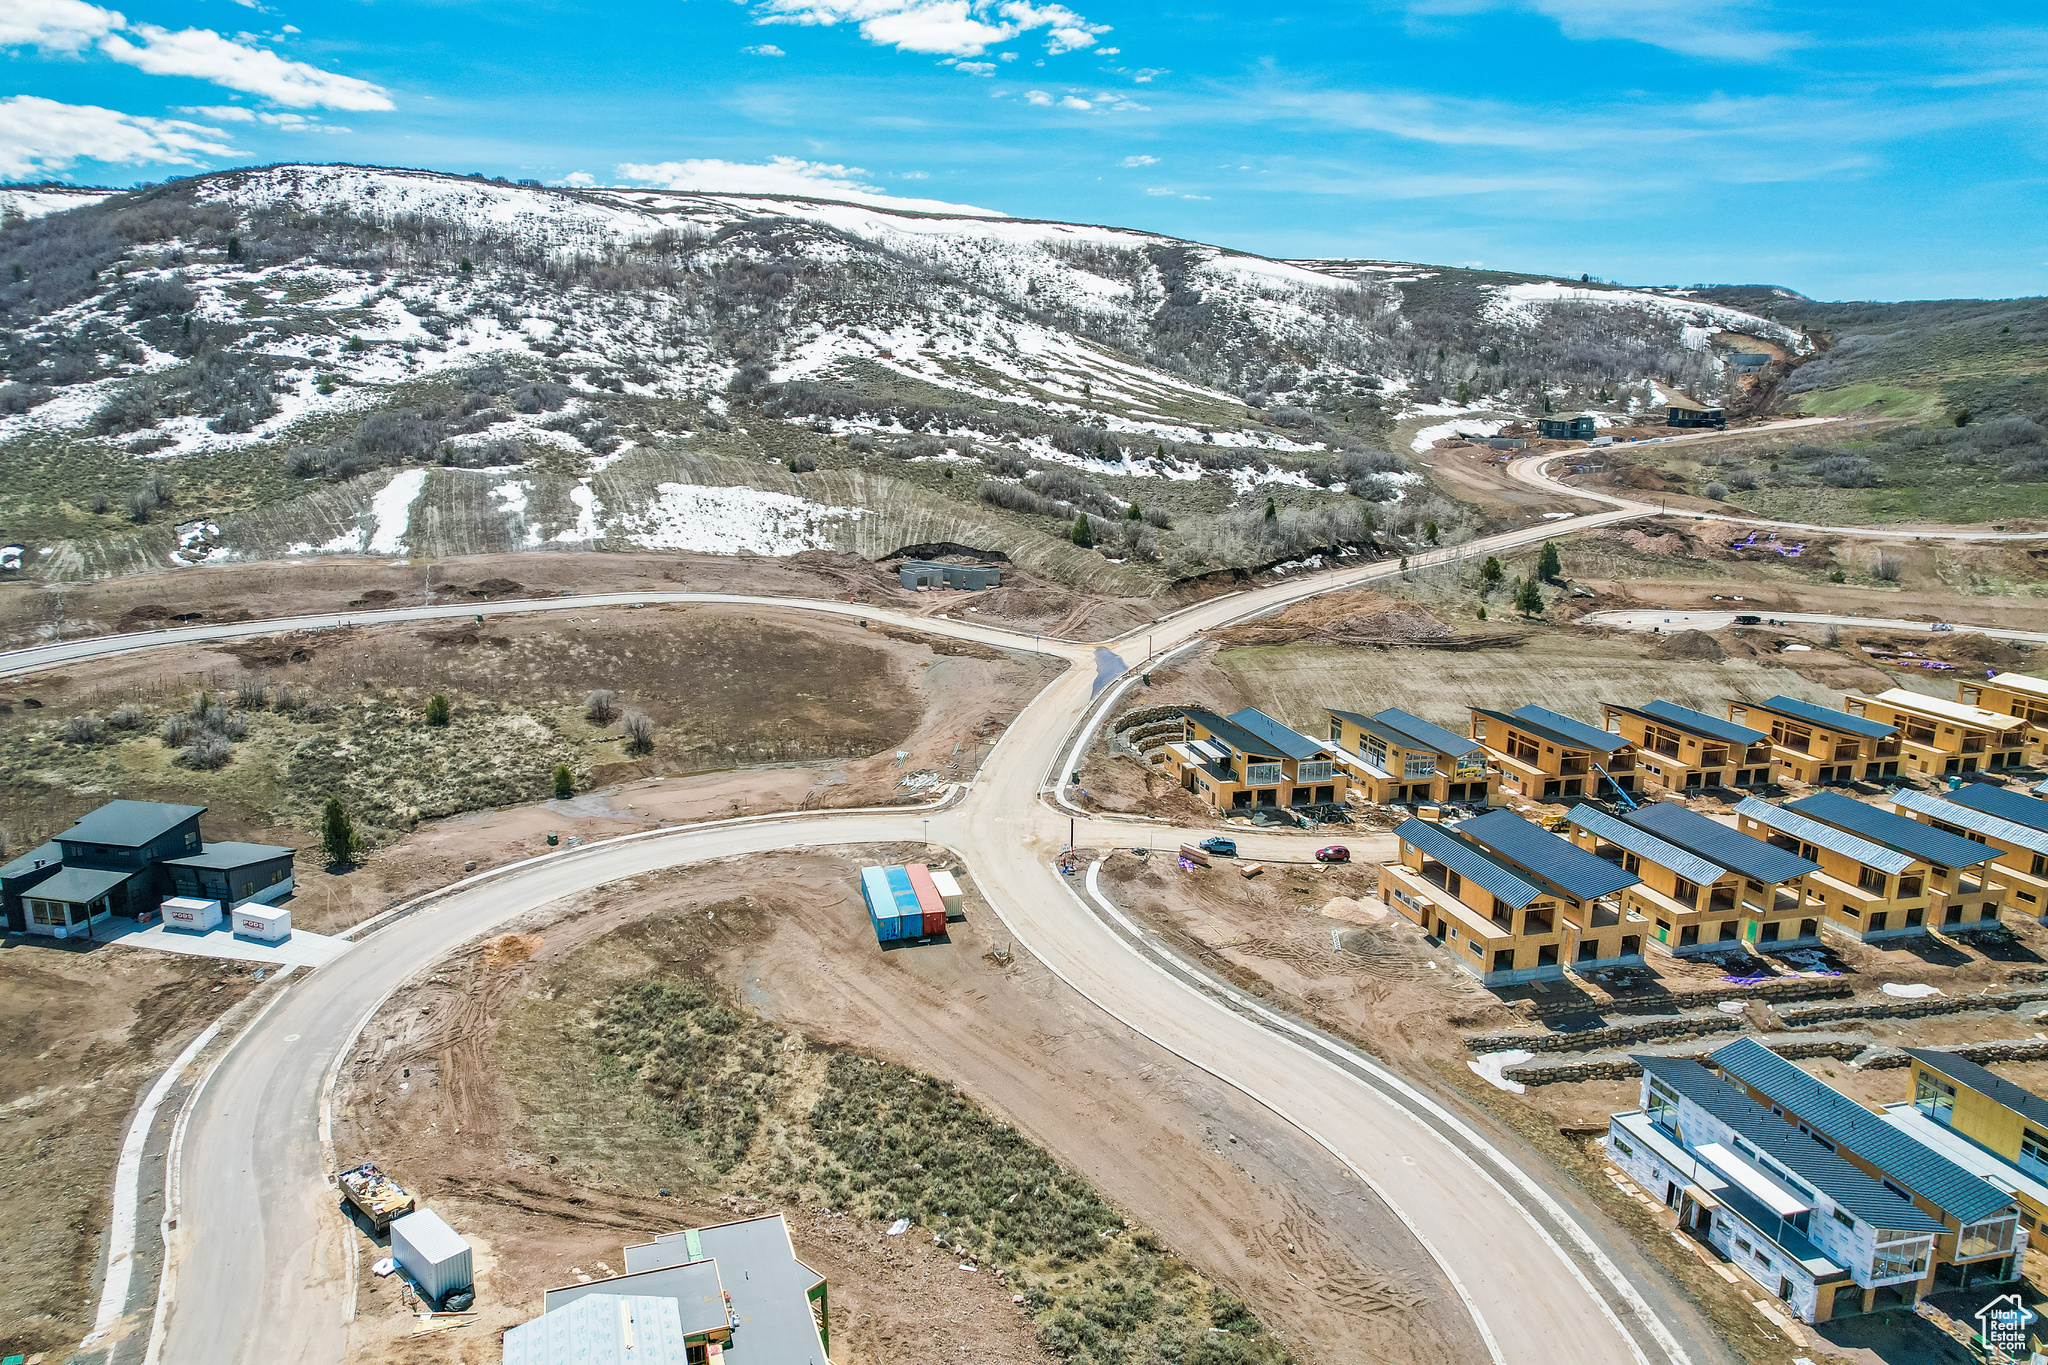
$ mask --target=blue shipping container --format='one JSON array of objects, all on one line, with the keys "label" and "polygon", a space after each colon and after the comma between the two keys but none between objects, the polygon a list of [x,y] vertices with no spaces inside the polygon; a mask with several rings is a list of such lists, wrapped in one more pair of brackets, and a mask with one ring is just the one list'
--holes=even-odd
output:
[{"label": "blue shipping container", "polygon": [[908,878],[901,868],[868,867],[862,870],[862,892],[878,942],[886,943],[917,936],[916,927],[921,927],[921,920],[915,925],[905,919],[899,908],[899,899],[890,873],[900,874],[907,887]]},{"label": "blue shipping container", "polygon": [[901,865],[892,865],[884,869],[893,900],[893,913],[898,920],[894,937],[912,939],[922,936],[922,909],[906,868]]}]

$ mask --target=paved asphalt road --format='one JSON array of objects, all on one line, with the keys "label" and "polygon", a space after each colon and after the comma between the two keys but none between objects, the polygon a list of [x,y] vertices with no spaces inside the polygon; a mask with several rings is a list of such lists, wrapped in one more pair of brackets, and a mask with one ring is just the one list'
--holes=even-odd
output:
[{"label": "paved asphalt road", "polygon": [[[1713,631],[1734,625],[1736,611],[1669,611],[1658,609],[1633,609],[1593,612],[1579,619],[1584,623],[1634,631]],[[1828,625],[1935,634],[1930,622],[1858,616],[1798,613],[1762,609],[1741,614],[1759,616],[1768,622]],[[2048,632],[2023,631],[1957,624],[1955,633],[1974,633],[2009,641],[2048,643]]]},{"label": "paved asphalt road", "polygon": [[[1141,937],[1116,932],[1053,869],[1070,820],[1046,800],[1099,695],[1103,710],[1117,704],[1118,690],[1100,688],[1097,647],[1046,641],[1040,647],[1075,663],[1023,711],[960,799],[929,816],[929,837],[959,853],[1014,937],[1107,1013],[1265,1103],[1318,1141],[1382,1193],[1458,1288],[1475,1324],[1475,1358],[1525,1365],[1678,1365],[1724,1359],[1726,1350],[1612,1227],[1568,1214],[1573,1192],[1546,1190],[1544,1181],[1395,1078],[1365,1062],[1335,1060],[1327,1042],[1219,1003],[1146,954]],[[918,838],[927,815],[910,812],[808,815],[660,831],[562,852],[452,890],[415,911],[375,925],[339,961],[297,978],[225,1055],[185,1110],[177,1211],[158,1360],[274,1365],[341,1362],[352,1314],[353,1237],[328,1178],[336,1157],[322,1142],[322,1085],[361,1025],[410,976],[508,919],[586,888],[662,867],[791,847]],[[355,622],[473,615],[469,607],[368,612],[80,641],[0,657],[0,672],[69,663],[150,645]],[[897,620],[925,631],[1015,646],[1019,636],[990,627],[846,604],[720,594],[667,593],[486,604],[484,612],[578,609],[634,602],[710,600]],[[1163,653],[1206,629],[1316,593],[1396,574],[1399,566],[1381,561],[1216,600],[1152,626],[1148,637]],[[1416,561],[1491,553],[1638,514],[1629,508],[1515,531]],[[1075,833],[1104,847],[1182,838],[1168,826],[1090,818]],[[1336,836],[1244,834],[1248,854],[1301,857]],[[1144,661],[1147,631],[1107,646],[1128,666]],[[1384,836],[1343,838],[1366,857],[1382,851]]]}]

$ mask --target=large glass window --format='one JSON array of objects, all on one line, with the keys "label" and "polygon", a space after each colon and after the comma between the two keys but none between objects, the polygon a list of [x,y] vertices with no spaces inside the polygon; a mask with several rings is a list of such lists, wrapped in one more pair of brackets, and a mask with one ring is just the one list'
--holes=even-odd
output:
[{"label": "large glass window", "polygon": [[1646,1111],[1653,1122],[1670,1131],[1677,1131],[1678,1097],[1675,1091],[1653,1076],[1649,1081]]},{"label": "large glass window", "polygon": [[2037,1179],[2048,1180],[2048,1136],[2030,1128],[2024,1128],[2017,1165],[2026,1173]]},{"label": "large glass window", "polygon": [[1967,1259],[2009,1252],[2012,1248],[2017,1222],[2016,1210],[1999,1217],[1963,1227],[1959,1238],[1957,1255],[1959,1259]]},{"label": "large glass window", "polygon": [[1925,1236],[1905,1241],[1905,1234],[1880,1229],[1871,1273],[1873,1282],[1919,1277],[1925,1274],[1932,1250],[1932,1239]]},{"label": "large glass window", "polygon": [[1951,1123],[1956,1093],[1956,1088],[1923,1071],[1918,1074],[1913,1103],[1926,1115],[1944,1123]]}]

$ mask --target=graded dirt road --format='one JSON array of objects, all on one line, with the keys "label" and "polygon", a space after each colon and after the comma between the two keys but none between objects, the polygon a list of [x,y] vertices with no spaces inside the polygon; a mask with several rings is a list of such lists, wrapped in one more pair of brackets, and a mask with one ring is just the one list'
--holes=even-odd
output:
[{"label": "graded dirt road", "polygon": [[[356,949],[288,988],[220,1064],[185,1115],[172,1260],[152,1357],[168,1361],[340,1362],[354,1301],[348,1245],[327,1174],[322,1096],[324,1081],[362,1023],[414,971],[511,917],[620,877],[686,863],[787,847],[916,839],[923,833],[961,852],[1006,928],[1063,980],[1123,1024],[1262,1102],[1320,1143],[1386,1200],[1457,1289],[1492,1360],[1527,1365],[1719,1361],[1725,1353],[1692,1309],[1625,1247],[1608,1245],[1532,1174],[1400,1079],[1315,1034],[1208,993],[1083,901],[1051,867],[1070,827],[1042,798],[1100,721],[1092,705],[1128,668],[1205,630],[1312,594],[1398,573],[1398,565],[1379,562],[1203,604],[1108,648],[1046,642],[1042,647],[1074,664],[1020,715],[970,786],[944,810],[789,817],[651,833],[546,857],[461,884],[413,911],[364,926]],[[1486,553],[1637,515],[1624,510],[1524,529],[1415,559],[1420,563]],[[923,618],[901,622],[916,629],[1013,646],[1017,635],[983,626]],[[63,662],[147,644],[106,637],[54,649]],[[772,599],[775,606],[890,618],[878,608]],[[605,601],[755,599],[725,593],[606,597]],[[1152,828],[1093,819],[1101,835]],[[576,599],[558,600],[507,609],[574,609]],[[0,671],[31,661],[0,657]]]},{"label": "graded dirt road", "polygon": [[[1638,610],[1613,610],[1590,613],[1580,618],[1581,623],[1633,631],[1716,631],[1736,625],[1737,612]],[[1843,626],[1867,630],[1886,630],[1936,634],[1935,623],[1900,619],[1807,613],[1791,613],[1770,609],[1746,614],[1765,617],[1770,622]],[[2048,644],[2048,632],[2002,629],[1973,625],[1954,625],[1950,628],[1957,633],[1974,633],[2001,640]]]}]

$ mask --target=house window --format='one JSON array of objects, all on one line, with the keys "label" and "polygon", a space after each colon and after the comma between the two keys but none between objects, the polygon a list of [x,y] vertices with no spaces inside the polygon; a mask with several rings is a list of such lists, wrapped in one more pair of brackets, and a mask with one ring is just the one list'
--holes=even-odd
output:
[{"label": "house window", "polygon": [[1853,1231],[1856,1225],[1855,1219],[1838,1208],[1832,1211],[1833,1218],[1843,1227]]},{"label": "house window", "polygon": [[1956,1088],[1923,1071],[1918,1074],[1913,1104],[1929,1117],[1944,1123],[1951,1123],[1956,1095]]},{"label": "house window", "polygon": [[1678,1098],[1675,1090],[1653,1076],[1649,1081],[1645,1108],[1652,1122],[1667,1129],[1675,1129],[1678,1111]]},{"label": "house window", "polygon": [[1624,1155],[1632,1157],[1635,1155],[1634,1149],[1625,1141],[1617,1136],[1612,1139],[1614,1148]]},{"label": "house window", "polygon": [[2048,1137],[2030,1128],[2024,1128],[2018,1163],[2022,1170],[2038,1179],[2048,1179]]},{"label": "house window", "polygon": [[1878,896],[1885,896],[1888,884],[1888,876],[1876,869],[1861,865],[1859,869],[1858,885],[1860,889]]},{"label": "house window", "polygon": [[1916,897],[1922,894],[1924,884],[1922,877],[1915,875],[1907,875],[1900,878],[1898,883],[1897,898],[1904,899]]}]

